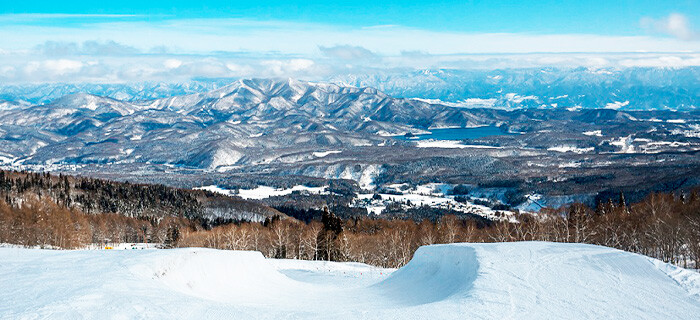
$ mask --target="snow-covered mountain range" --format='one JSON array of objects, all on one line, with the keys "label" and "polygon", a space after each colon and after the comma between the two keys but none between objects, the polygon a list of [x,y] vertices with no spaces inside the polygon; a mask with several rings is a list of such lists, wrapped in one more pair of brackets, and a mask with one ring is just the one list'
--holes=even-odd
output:
[{"label": "snow-covered mountain range", "polygon": [[264,160],[250,158],[254,155],[242,149],[302,148],[306,146],[347,146],[376,144],[384,140],[380,135],[390,133],[401,134],[414,128],[436,126],[470,126],[488,124],[493,120],[482,119],[465,110],[408,99],[397,99],[371,88],[343,87],[330,84],[305,82],[294,80],[255,79],[238,81],[211,91],[152,100],[125,101],[83,93],[70,94],[46,104],[30,105],[18,103],[7,103],[0,111],[2,138],[7,142],[1,151],[5,156],[39,164],[132,161],[173,164],[209,168]]},{"label": "snow-covered mountain range", "polygon": [[[371,87],[344,86],[321,82],[310,82],[291,79],[243,79],[208,91],[144,100],[124,100],[85,93],[73,93],[45,103],[5,102],[0,103],[0,166],[12,169],[49,170],[68,170],[91,174],[108,174],[110,178],[143,180],[149,173],[158,176],[147,181],[190,187],[224,184],[262,175],[265,183],[275,182],[287,187],[306,182],[287,177],[310,177],[316,179],[347,179],[356,181],[361,188],[371,188],[377,184],[414,183],[490,184],[505,180],[517,193],[559,191],[564,188],[564,196],[583,193],[589,199],[599,192],[636,184],[623,179],[630,174],[648,183],[660,183],[649,188],[663,190],[670,185],[694,186],[697,181],[685,179],[698,165],[693,153],[700,150],[700,111],[629,111],[608,109],[530,108],[466,108],[456,103],[410,98],[398,98]],[[415,135],[426,135],[439,128],[473,128],[487,125],[493,133],[481,138],[455,137],[444,143],[437,135],[430,141],[415,142]],[[218,173],[235,174],[235,179],[196,181],[168,173],[182,171],[206,175],[207,179]],[[604,184],[588,185],[597,179],[579,179],[582,174],[611,176]],[[657,176],[644,178],[636,169],[640,164],[654,165],[661,167],[643,172]],[[255,188],[260,181],[249,181],[246,187]]]},{"label": "snow-covered mountain range", "polygon": [[[582,68],[571,69],[541,68],[492,70],[437,69],[415,70],[381,70],[321,78],[315,80],[346,86],[369,87],[376,88],[394,97],[415,98],[463,107],[532,108],[616,108],[623,110],[692,110],[700,107],[700,68],[695,67],[681,68]],[[173,96],[205,92],[224,87],[237,79],[199,79],[178,83],[154,82],[111,84],[78,83],[72,84],[12,84],[0,85],[0,99],[11,101],[25,101],[33,104],[50,102],[65,95],[82,92],[127,101],[158,99]]]},{"label": "snow-covered mountain range", "polygon": [[[338,86],[333,84],[308,82],[291,79],[251,79],[238,81],[210,91],[150,100],[129,101],[83,93],[69,94],[45,104],[30,104],[22,102],[4,102],[0,111],[0,138],[5,142],[0,150],[1,156],[28,164],[142,162],[211,169],[224,166],[247,165],[269,162],[267,150],[291,148],[297,150],[322,151],[326,148],[335,148],[395,144],[399,142],[386,136],[443,127],[469,127],[507,124],[522,131],[543,120],[577,121],[592,124],[613,121],[633,122],[637,120],[632,114],[614,110],[572,111],[473,109],[415,99],[395,98],[371,87]],[[670,114],[658,114],[661,118]]]},{"label": "snow-covered mountain range", "polygon": [[658,110],[662,109],[691,110],[700,107],[700,68],[648,68],[594,69],[581,67],[573,69],[553,69],[463,70],[440,69],[436,70],[424,70],[401,73],[367,73],[335,77],[328,80],[340,84],[360,86],[371,86],[397,97],[412,97],[426,99],[436,99],[465,107],[538,108],[617,108],[625,110]]}]

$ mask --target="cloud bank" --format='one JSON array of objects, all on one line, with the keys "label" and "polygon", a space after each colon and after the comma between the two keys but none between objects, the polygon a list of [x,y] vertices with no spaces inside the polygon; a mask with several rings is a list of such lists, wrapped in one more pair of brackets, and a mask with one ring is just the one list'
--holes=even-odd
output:
[{"label": "cloud bank", "polygon": [[319,48],[322,53],[326,56],[331,58],[335,58],[343,60],[363,60],[374,59],[378,57],[375,53],[365,48],[360,46],[342,45],[336,45],[338,46],[328,47],[320,46]]},{"label": "cloud bank", "polygon": [[133,47],[121,44],[111,40],[102,42],[96,41],[86,41],[81,44],[73,42],[67,42],[47,41],[42,44],[36,46],[35,50],[44,55],[49,56],[66,56],[83,55],[106,56],[120,56],[131,55],[140,53],[140,51]]},{"label": "cloud bank", "polygon": [[[7,83],[40,82],[88,82],[179,81],[199,77],[292,77],[310,80],[320,80],[340,74],[364,72],[375,73],[392,69],[434,69],[438,68],[483,69],[554,67],[626,68],[631,67],[700,67],[700,41],[695,41],[697,34],[685,16],[673,14],[661,19],[644,18],[641,23],[644,28],[672,37],[643,36],[617,36],[574,34],[497,34],[441,32],[394,26],[355,28],[316,24],[234,19],[157,19],[153,21],[137,16],[90,16],[87,22],[73,16],[11,15],[0,16],[0,81]],[[72,21],[67,24],[44,22],[55,19]]]}]

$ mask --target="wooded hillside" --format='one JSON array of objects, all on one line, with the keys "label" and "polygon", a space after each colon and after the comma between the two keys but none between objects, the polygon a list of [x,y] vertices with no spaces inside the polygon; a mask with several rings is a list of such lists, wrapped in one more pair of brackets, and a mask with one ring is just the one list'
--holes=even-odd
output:
[{"label": "wooded hillside", "polygon": [[219,224],[242,220],[261,221],[274,216],[283,214],[260,203],[220,195],[205,191],[180,189],[159,185],[136,184],[116,182],[98,179],[41,173],[5,171],[0,170],[0,241],[25,245],[54,246],[64,248],[74,248],[90,243],[117,242],[165,242],[167,233],[178,233],[179,229],[186,230],[206,229]]}]

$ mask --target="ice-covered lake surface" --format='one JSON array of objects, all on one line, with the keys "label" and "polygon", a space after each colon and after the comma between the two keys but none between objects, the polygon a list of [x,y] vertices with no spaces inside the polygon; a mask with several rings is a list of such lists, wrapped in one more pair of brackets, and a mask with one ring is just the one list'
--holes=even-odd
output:
[{"label": "ice-covered lake surface", "polygon": [[283,318],[306,319],[686,319],[695,319],[700,312],[700,273],[672,266],[647,257],[600,246],[535,242],[494,244],[456,244],[421,247],[407,265],[397,270],[377,268],[359,263],[345,263],[266,259],[258,252],[226,251],[197,248],[166,250],[104,250],[59,251],[0,247],[0,319],[278,319]]},{"label": "ice-covered lake surface", "polygon": [[398,136],[394,137],[402,140],[459,140],[476,139],[489,136],[500,135],[508,135],[509,133],[496,126],[479,126],[481,127],[459,128],[443,128],[429,129],[430,134],[416,134],[414,135],[410,134]]}]

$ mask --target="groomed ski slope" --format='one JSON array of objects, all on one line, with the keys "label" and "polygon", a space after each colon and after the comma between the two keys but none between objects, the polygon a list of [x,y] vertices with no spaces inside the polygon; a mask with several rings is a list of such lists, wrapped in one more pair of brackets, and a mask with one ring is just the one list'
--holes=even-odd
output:
[{"label": "groomed ski slope", "polygon": [[679,268],[642,256],[600,246],[535,242],[492,244],[453,244],[421,247],[408,265],[396,271],[371,267],[364,264],[264,259],[260,253],[199,249],[100,251],[60,251],[8,248],[0,249],[0,319],[224,319],[337,318],[372,319],[696,319],[700,313],[700,274]]}]

